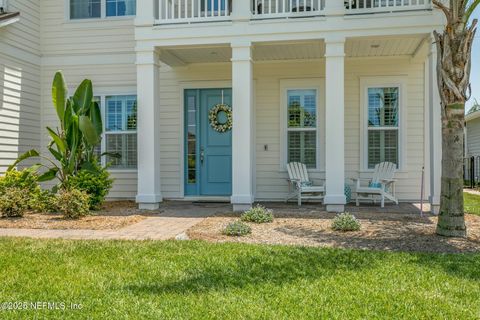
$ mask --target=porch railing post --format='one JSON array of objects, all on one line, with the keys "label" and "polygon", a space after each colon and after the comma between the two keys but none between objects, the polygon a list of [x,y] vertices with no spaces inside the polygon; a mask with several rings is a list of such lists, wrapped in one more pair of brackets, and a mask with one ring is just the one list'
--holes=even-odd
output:
[{"label": "porch railing post", "polygon": [[252,5],[253,1],[251,0],[232,0],[232,10],[231,17],[233,21],[249,21],[252,15]]},{"label": "porch railing post", "polygon": [[326,16],[340,16],[345,14],[345,4],[344,0],[325,0],[325,7],[324,11]]},{"label": "porch railing post", "polygon": [[231,200],[234,211],[242,211],[250,208],[254,200],[254,164],[253,107],[253,75],[252,52],[251,42],[245,41],[239,41],[231,44],[232,50],[232,95],[233,105],[232,160],[232,195]]},{"label": "porch railing post", "polygon": [[136,11],[135,26],[152,26],[155,22],[158,17],[159,2],[164,0],[137,0],[136,5]]},{"label": "porch railing post", "polygon": [[138,106],[137,115],[138,167],[138,192],[136,200],[139,205],[140,209],[153,210],[157,209],[162,201],[160,174],[160,146],[159,142],[160,136],[160,107],[159,88],[160,84],[159,75],[159,54],[153,49],[150,51],[139,51],[136,53],[137,59],[136,63],[137,67],[137,102]]},{"label": "porch railing post", "polygon": [[343,212],[345,208],[346,198],[344,193],[345,175],[345,137],[344,128],[345,84],[345,38],[339,38],[325,39],[326,47],[326,131],[326,192],[324,201],[328,212]]}]

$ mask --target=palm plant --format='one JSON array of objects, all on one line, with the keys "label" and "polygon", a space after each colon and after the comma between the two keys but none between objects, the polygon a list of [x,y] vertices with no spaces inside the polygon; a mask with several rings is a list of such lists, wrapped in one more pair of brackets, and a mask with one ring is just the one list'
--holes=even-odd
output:
[{"label": "palm plant", "polygon": [[476,18],[470,21],[472,14],[480,3],[480,0],[450,0],[448,5],[439,0],[432,1],[445,14],[447,22],[443,33],[434,32],[437,51],[437,69],[438,85],[441,101],[442,129],[442,143],[443,147],[442,162],[441,200],[439,217],[437,227],[437,234],[445,236],[466,237],[466,229],[464,213],[463,186],[463,151],[465,116],[465,103],[469,98],[471,93],[470,80],[472,43],[475,37],[477,22]]},{"label": "palm plant", "polygon": [[69,177],[76,174],[79,170],[83,169],[87,170],[95,168],[95,164],[98,160],[95,154],[95,147],[100,143],[103,127],[100,108],[97,102],[93,101],[93,89],[91,80],[84,80],[77,89],[75,93],[72,97],[68,97],[68,92],[64,77],[61,72],[57,72],[54,78],[52,88],[52,100],[59,122],[59,127],[53,129],[49,127],[46,128],[52,140],[47,147],[51,157],[42,156],[37,150],[31,150],[22,155],[10,166],[8,170],[12,170],[21,162],[32,157],[40,157],[48,164],[40,163],[34,166],[36,168],[46,168],[45,172],[39,176],[39,181],[48,181],[57,178],[62,185],[67,181]]}]

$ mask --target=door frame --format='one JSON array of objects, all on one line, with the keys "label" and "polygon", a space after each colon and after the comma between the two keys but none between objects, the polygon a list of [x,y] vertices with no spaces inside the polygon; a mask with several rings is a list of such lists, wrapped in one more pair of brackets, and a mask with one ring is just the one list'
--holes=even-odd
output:
[{"label": "door frame", "polygon": [[[219,80],[211,81],[205,80],[203,81],[185,81],[179,82],[179,86],[180,90],[179,94],[180,96],[180,109],[179,115],[181,115],[180,119],[179,136],[180,142],[179,140],[180,151],[179,149],[180,167],[179,169],[180,173],[179,177],[180,191],[181,197],[184,198],[186,197],[185,192],[185,149],[185,116],[186,118],[185,109],[185,90],[194,90],[226,88],[232,88],[232,80]],[[212,198],[208,197],[195,196],[191,198]]]}]

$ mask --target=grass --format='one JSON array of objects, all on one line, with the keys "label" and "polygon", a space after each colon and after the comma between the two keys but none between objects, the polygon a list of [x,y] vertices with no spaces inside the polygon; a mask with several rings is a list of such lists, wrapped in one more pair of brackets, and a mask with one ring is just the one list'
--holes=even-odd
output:
[{"label": "grass", "polygon": [[480,215],[480,196],[467,193],[464,193],[464,200],[465,212],[471,214]]},{"label": "grass", "polygon": [[2,278],[0,289],[0,302],[18,301],[25,302],[37,301],[79,303],[84,307],[80,310],[27,310],[20,311],[0,310],[0,319],[38,318],[61,319],[323,319],[331,318],[354,319],[363,318],[470,319],[480,317],[480,255],[444,255],[374,252],[278,246],[262,246],[239,244],[211,244],[204,242],[119,242],[12,239],[0,238],[0,267]]}]

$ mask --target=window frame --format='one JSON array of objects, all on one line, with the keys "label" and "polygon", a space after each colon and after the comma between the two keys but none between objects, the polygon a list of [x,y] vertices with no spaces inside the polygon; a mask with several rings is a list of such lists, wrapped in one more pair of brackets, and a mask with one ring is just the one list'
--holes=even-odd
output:
[{"label": "window frame", "polygon": [[[136,89],[126,89],[125,91],[111,90],[106,90],[99,92],[94,92],[94,97],[100,98],[100,105],[102,121],[103,130],[101,142],[101,153],[105,153],[106,149],[106,97],[111,96],[137,96]],[[134,173],[138,172],[138,160],[137,162],[137,168],[109,168],[108,171],[114,173]],[[137,99],[137,129],[134,131],[122,131],[115,134],[129,134],[137,133],[137,160],[138,158],[138,96]],[[105,155],[101,159],[101,165],[104,166],[107,164]]]},{"label": "window frame", "polygon": [[101,6],[101,10],[100,17],[96,18],[76,18],[78,19],[71,18],[71,11],[70,4],[71,0],[65,0],[64,4],[65,6],[65,20],[69,22],[90,22],[110,20],[122,20],[133,19],[135,18],[137,14],[132,15],[116,16],[107,16],[107,0],[99,0],[101,1],[100,6]]},{"label": "window frame", "polygon": [[[280,171],[286,171],[286,168],[288,160],[288,131],[316,131],[316,164],[315,168],[308,168],[309,172],[325,172],[325,89],[325,78],[306,78],[304,79],[284,79],[280,81],[280,135],[281,139],[280,158]],[[288,122],[288,92],[293,90],[316,90],[317,116],[315,130],[289,130],[287,120]]]},{"label": "window frame", "polygon": [[[396,130],[398,133],[398,159],[397,170],[402,171],[406,168],[406,158],[405,138],[406,110],[408,106],[407,87],[407,81],[406,76],[399,76],[371,77],[361,77],[360,80],[361,100],[360,133],[360,152],[361,150],[360,165],[361,171],[366,172],[374,172],[375,168],[368,168],[368,154],[369,150],[368,137],[369,132],[372,131]],[[369,114],[369,99],[368,90],[377,88],[398,88],[399,90],[398,115],[398,124],[395,130],[391,127],[381,127],[372,129],[368,126]]]}]

